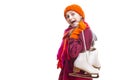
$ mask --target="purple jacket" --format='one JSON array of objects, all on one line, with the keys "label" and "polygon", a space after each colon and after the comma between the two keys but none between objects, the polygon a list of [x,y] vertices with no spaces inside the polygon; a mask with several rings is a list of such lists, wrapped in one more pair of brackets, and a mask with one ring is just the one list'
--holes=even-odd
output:
[{"label": "purple jacket", "polygon": [[[71,58],[76,58],[80,52],[83,52],[84,50],[83,37],[81,32],[79,35],[79,39],[78,40],[72,39],[70,37],[69,41],[68,45],[69,44],[68,48],[69,50],[68,51],[70,52],[68,52]],[[89,50],[91,46],[92,42],[92,33],[90,29],[91,28],[88,28],[84,30],[84,35],[86,43],[87,50]]]},{"label": "purple jacket", "polygon": [[[77,57],[79,53],[84,51],[83,38],[81,32],[79,35],[79,39],[77,40],[70,38],[68,41],[68,47],[67,45],[68,50],[68,55],[67,54],[62,55],[65,56],[63,58],[64,60],[63,65],[64,65],[62,69],[61,70],[59,77],[59,79],[57,80],[92,80],[92,78],[88,79],[89,78],[84,78],[72,77],[68,75],[68,74],[73,72],[73,68],[74,66],[73,65],[74,61]],[[86,28],[84,31],[85,38],[87,50],[89,50],[92,43],[92,33],[90,29],[91,28]],[[69,54],[70,58],[69,60],[67,57]],[[80,72],[81,74],[84,72]]]}]

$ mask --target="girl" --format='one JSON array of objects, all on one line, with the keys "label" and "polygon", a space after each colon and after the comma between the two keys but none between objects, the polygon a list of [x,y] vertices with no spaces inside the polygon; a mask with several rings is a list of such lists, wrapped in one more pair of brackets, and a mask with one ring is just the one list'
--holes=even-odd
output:
[{"label": "girl", "polygon": [[[71,73],[75,70],[77,69],[74,69],[74,65],[73,65],[75,60],[79,54],[79,53],[84,52],[84,47],[83,40],[81,32],[84,31],[84,33],[86,44],[86,49],[89,50],[90,50],[90,48],[93,43],[92,33],[90,28],[86,22],[84,21],[85,17],[85,15],[81,7],[75,4],[73,4],[68,6],[67,6],[64,11],[64,16],[66,20],[70,25],[69,26],[64,32],[63,40],[60,47],[58,51],[57,58],[58,61],[57,68],[61,68],[61,73],[60,71],[59,79],[57,80],[92,80],[92,78],[88,78],[74,77],[69,75],[69,73]],[[86,73],[84,72],[86,71],[80,71],[77,73],[82,74]],[[97,72],[96,68],[95,70],[94,68],[93,72]]]}]

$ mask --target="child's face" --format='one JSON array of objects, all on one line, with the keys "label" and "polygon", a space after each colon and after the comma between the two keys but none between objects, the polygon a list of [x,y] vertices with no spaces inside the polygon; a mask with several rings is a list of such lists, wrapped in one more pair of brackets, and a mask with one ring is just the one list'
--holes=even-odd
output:
[{"label": "child's face", "polygon": [[73,27],[77,27],[77,26],[82,18],[82,16],[80,16],[77,12],[73,11],[69,11],[65,14],[67,15],[65,16],[68,23]]}]

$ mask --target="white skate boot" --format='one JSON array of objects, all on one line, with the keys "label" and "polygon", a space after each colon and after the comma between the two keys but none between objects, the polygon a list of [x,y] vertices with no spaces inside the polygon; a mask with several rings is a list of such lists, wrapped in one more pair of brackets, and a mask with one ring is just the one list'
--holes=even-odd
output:
[{"label": "white skate boot", "polygon": [[72,73],[68,75],[79,77],[93,78],[98,78],[99,76],[99,70],[95,68],[91,65],[88,63],[87,58],[88,53],[86,52],[84,53],[80,53],[76,60],[75,59],[74,65],[75,67],[88,73],[89,74],[85,75],[87,74],[83,75],[75,73]]},{"label": "white skate boot", "polygon": [[94,67],[100,70],[101,66],[101,65],[98,58],[98,51],[94,48],[92,51],[91,49],[89,53],[88,51],[88,63],[92,65]]},{"label": "white skate boot", "polygon": [[91,65],[88,63],[87,57],[88,53],[86,52],[84,53],[80,53],[80,54],[77,58],[74,63],[74,66],[89,73],[92,74],[98,74],[99,71]]}]

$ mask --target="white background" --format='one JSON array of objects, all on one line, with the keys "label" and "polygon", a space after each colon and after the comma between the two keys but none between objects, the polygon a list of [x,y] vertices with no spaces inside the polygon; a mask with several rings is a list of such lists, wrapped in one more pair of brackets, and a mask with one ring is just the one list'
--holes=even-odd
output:
[{"label": "white background", "polygon": [[86,21],[90,25],[91,29],[95,32],[98,38],[96,45],[99,51],[99,56],[101,63],[102,68],[101,69],[100,74],[100,78],[94,80],[119,80],[120,63],[119,62],[120,58],[119,53],[120,55],[119,47],[120,49],[120,40],[119,35],[120,33],[119,28],[120,26],[119,21],[120,17],[119,0],[1,0],[0,3],[0,80],[58,80],[58,77],[60,69],[57,69],[56,66],[57,62],[56,58],[57,52],[61,42],[63,34],[64,29],[68,28],[68,24],[65,20],[63,15],[64,11],[64,8],[68,5],[75,3],[79,4],[83,9],[85,13],[86,17]]}]

